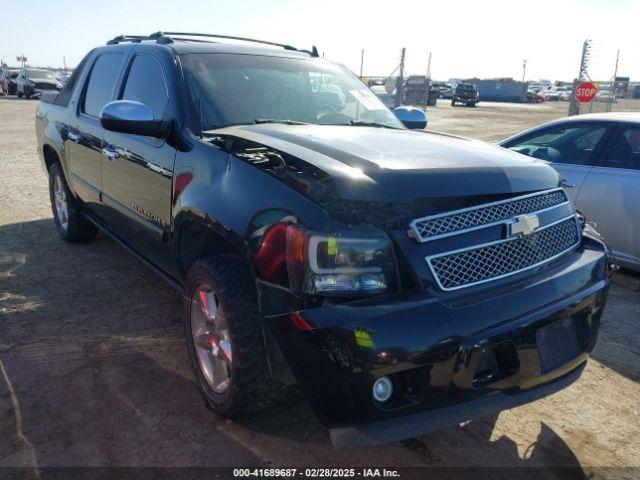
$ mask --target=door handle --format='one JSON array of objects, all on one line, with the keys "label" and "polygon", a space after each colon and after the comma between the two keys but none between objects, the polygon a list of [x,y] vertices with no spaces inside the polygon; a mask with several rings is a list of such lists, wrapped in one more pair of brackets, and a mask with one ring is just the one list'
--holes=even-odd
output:
[{"label": "door handle", "polygon": [[70,131],[69,133],[68,131],[68,139],[75,143],[79,143],[81,138],[82,137],[78,134]]},{"label": "door handle", "polygon": [[119,153],[118,152],[115,148],[111,147],[103,147],[102,150],[103,155],[105,155],[109,161],[111,161],[119,157]]},{"label": "door handle", "polygon": [[570,182],[564,179],[561,179],[560,182],[560,187],[569,188],[575,188],[576,186],[576,184],[572,182]]}]

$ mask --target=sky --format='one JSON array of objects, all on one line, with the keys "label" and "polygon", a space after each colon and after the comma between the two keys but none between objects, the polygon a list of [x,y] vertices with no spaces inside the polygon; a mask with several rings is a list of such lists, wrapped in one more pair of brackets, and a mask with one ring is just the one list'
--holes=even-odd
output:
[{"label": "sky", "polygon": [[281,42],[308,49],[313,45],[327,58],[345,65],[359,75],[361,52],[364,48],[364,76],[385,76],[391,74],[399,62],[401,48],[406,48],[406,69],[408,74],[426,74],[428,54],[432,53],[431,76],[436,79],[513,77],[521,80],[523,59],[527,60],[526,79],[570,80],[577,77],[583,40],[590,38],[594,43],[590,75],[593,80],[607,80],[613,75],[617,49],[621,50],[618,74],[640,81],[640,51],[637,38],[640,18],[640,0],[539,0],[531,1],[473,0],[434,1],[424,0],[379,1],[341,0],[234,0],[180,1],[170,0],[109,1],[77,0],[0,0],[0,55],[10,64],[16,64],[16,56],[24,54],[33,66],[63,66],[63,56],[68,66],[75,66],[86,52],[119,34],[148,34],[159,30],[202,32],[241,36]]}]

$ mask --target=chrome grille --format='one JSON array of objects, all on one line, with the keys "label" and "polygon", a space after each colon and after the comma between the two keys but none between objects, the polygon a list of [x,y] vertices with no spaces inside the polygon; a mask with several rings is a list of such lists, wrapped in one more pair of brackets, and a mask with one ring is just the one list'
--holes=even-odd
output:
[{"label": "chrome grille", "polygon": [[570,217],[549,225],[528,236],[516,237],[487,244],[428,257],[427,262],[439,286],[444,290],[454,290],[514,274],[535,267],[551,260],[576,247],[580,241],[580,229],[574,214]]},{"label": "chrome grille", "polygon": [[563,189],[555,189],[505,200],[470,208],[422,218],[415,220],[410,224],[418,242],[424,242],[478,228],[482,228],[496,223],[500,223],[519,215],[539,212],[551,208],[557,207],[568,202],[567,196]]}]

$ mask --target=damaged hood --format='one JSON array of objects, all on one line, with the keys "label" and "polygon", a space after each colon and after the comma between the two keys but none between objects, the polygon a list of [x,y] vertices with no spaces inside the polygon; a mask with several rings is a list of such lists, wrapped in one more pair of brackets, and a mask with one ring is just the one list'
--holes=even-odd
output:
[{"label": "damaged hood", "polygon": [[483,142],[453,137],[448,135],[419,131],[353,126],[259,124],[229,127],[214,132],[227,136],[239,138],[278,150],[301,160],[324,172],[333,179],[340,199],[408,203],[418,200],[448,197],[509,194],[553,188],[558,186],[558,174],[545,163]]}]

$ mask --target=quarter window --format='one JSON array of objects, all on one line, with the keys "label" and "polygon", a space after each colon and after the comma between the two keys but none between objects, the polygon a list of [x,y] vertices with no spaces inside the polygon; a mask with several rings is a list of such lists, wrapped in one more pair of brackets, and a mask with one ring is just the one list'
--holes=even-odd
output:
[{"label": "quarter window", "polygon": [[618,138],[609,158],[606,166],[613,168],[633,169],[640,170],[640,128],[636,127],[634,128],[626,128]]},{"label": "quarter window", "polygon": [[128,76],[122,99],[138,101],[143,103],[150,107],[153,113],[154,119],[166,119],[168,107],[168,96],[161,65],[156,59],[149,55],[137,55],[133,61]]},{"label": "quarter window", "polygon": [[121,69],[124,58],[123,54],[104,54],[97,59],[90,74],[82,108],[82,112],[98,118],[100,111],[105,104],[111,100],[114,85]]},{"label": "quarter window", "polygon": [[510,144],[508,148],[522,154],[554,163],[586,165],[590,165],[593,160],[593,152],[603,137],[606,131],[606,127],[599,125],[585,125],[581,126],[562,126],[550,128],[539,134],[531,136],[523,140]]}]

